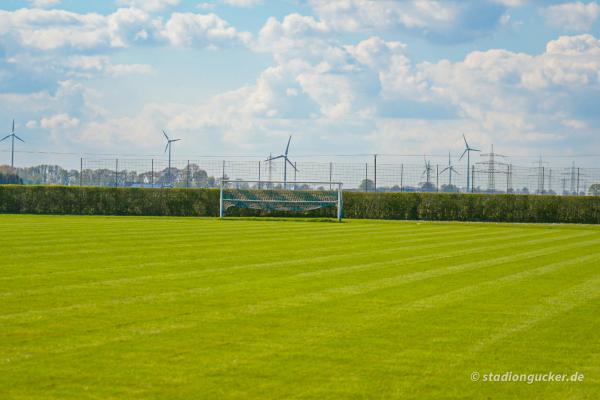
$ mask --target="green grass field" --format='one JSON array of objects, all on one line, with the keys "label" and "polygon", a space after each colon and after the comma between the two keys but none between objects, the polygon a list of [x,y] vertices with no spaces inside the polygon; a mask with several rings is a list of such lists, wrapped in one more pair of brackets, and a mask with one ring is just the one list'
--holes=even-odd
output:
[{"label": "green grass field", "polygon": [[[309,221],[112,217],[11,216],[0,216],[2,251],[0,270],[0,399],[383,399],[526,399],[599,399],[600,393],[600,227],[572,226],[351,221],[337,223]],[[581,374],[582,382],[483,382],[484,374]],[[481,375],[478,382],[471,381],[474,371]]]}]

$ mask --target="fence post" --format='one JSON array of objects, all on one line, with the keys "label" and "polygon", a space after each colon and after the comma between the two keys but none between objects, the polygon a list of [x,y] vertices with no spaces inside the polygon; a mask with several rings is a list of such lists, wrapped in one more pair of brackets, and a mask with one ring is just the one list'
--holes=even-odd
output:
[{"label": "fence post", "polygon": [[375,154],[374,157],[374,190],[376,193],[377,189],[377,154]]},{"label": "fence post", "polygon": [[83,162],[83,158],[80,158],[80,188],[82,185],[82,178]]},{"label": "fence post", "polygon": [[541,194],[544,194],[545,190],[545,168],[546,167],[542,166],[542,180],[541,184],[542,184],[541,190]]},{"label": "fence post", "polygon": [[506,190],[507,195],[509,193],[509,189],[510,183],[509,185],[510,173],[510,165],[507,165],[507,172],[506,189]]},{"label": "fence post", "polygon": [[219,210],[219,217],[222,219],[224,216],[224,208],[223,189],[223,185],[224,183],[222,179],[220,186],[220,191]]},{"label": "fence post", "polygon": [[401,166],[400,189],[401,192],[403,192],[403,164],[402,162]]},{"label": "fence post", "polygon": [[225,179],[225,160],[223,160],[222,163],[222,181],[226,180]]},{"label": "fence post", "polygon": [[368,192],[368,163],[365,163],[365,186],[364,191],[367,192]]},{"label": "fence post", "polygon": [[188,159],[187,164],[187,181],[186,185],[188,189],[190,186],[190,162]]},{"label": "fence post", "polygon": [[475,167],[473,164],[472,168],[471,179],[471,193],[474,193],[475,175]]},{"label": "fence post", "polygon": [[329,176],[330,188],[330,192],[332,189],[332,168],[333,170],[332,162],[330,162],[329,165]]},{"label": "fence post", "polygon": [[116,159],[115,170],[115,187],[118,187],[118,158]]},{"label": "fence post", "polygon": [[337,210],[337,217],[338,221],[341,221],[342,219],[342,202],[343,202],[342,198],[343,194],[342,189],[342,183],[339,183],[338,186],[338,191]]}]

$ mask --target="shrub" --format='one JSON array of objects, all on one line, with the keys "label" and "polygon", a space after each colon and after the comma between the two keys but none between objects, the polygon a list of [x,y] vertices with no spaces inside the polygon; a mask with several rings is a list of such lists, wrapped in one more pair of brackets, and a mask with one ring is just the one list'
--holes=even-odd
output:
[{"label": "shrub", "polygon": [[[457,221],[529,222],[564,223],[581,223],[600,224],[600,197],[591,196],[585,197],[559,196],[440,193],[378,193],[344,192],[344,218]],[[103,215],[195,216],[217,216],[219,211],[219,189],[163,189],[84,187],[40,186],[0,185],[0,213]],[[291,216],[289,213],[266,213],[258,210],[238,209],[228,209],[228,216]],[[296,216],[323,217],[335,217],[335,208],[327,208],[308,212],[292,214]]]}]

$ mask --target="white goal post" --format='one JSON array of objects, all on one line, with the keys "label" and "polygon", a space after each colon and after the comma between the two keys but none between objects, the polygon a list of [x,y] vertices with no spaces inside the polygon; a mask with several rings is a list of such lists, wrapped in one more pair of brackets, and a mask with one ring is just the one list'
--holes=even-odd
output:
[{"label": "white goal post", "polygon": [[224,217],[228,208],[232,207],[271,211],[308,211],[328,207],[336,207],[337,219],[341,221],[342,217],[343,199],[342,182],[312,182],[300,181],[292,182],[270,181],[226,180],[222,180],[220,187],[220,218]]}]

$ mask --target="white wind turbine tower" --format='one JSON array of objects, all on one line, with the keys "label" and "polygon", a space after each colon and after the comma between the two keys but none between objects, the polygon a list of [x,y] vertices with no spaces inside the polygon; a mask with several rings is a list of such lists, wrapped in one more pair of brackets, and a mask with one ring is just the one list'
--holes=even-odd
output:
[{"label": "white wind turbine tower", "polygon": [[426,182],[428,189],[431,182],[431,177],[433,169],[431,165],[431,162],[426,159],[424,156],[425,168],[421,176],[423,177],[424,175],[426,178]]},{"label": "white wind turbine tower", "polygon": [[274,157],[270,156],[266,161],[270,162],[277,159],[283,158],[284,160],[284,188],[286,187],[287,179],[287,164],[289,163],[296,172],[298,172],[298,170],[295,165],[296,164],[292,163],[288,157],[289,148],[292,136],[290,135],[284,154]]},{"label": "white wind turbine tower", "polygon": [[25,141],[15,134],[15,121],[13,118],[12,129],[11,134],[8,135],[1,139],[0,138],[0,142],[1,142],[9,138],[11,138],[11,169],[15,168],[14,167],[14,144],[15,138],[20,141],[24,143],[24,142]]},{"label": "white wind turbine tower", "polygon": [[166,148],[165,146],[165,151],[166,153],[168,149],[168,184],[170,185],[172,184],[171,179],[171,163],[172,147],[172,143],[177,142],[175,141],[179,141],[182,139],[170,139],[164,130],[162,131],[167,141]]},{"label": "white wind turbine tower", "polygon": [[471,148],[468,143],[464,134],[463,133],[463,138],[466,146],[464,151],[459,159],[460,162],[466,153],[467,155],[467,192],[469,192],[469,188],[471,183],[470,180],[470,172],[471,174],[470,167],[470,153],[471,151],[480,152],[480,150],[479,149]]},{"label": "white wind turbine tower", "polygon": [[451,188],[452,184],[452,174],[453,172],[457,174],[459,174],[459,173],[454,167],[451,162],[451,156],[449,152],[448,162],[448,166],[441,171],[440,174],[442,174],[446,171],[448,171],[449,175],[449,185]]}]

